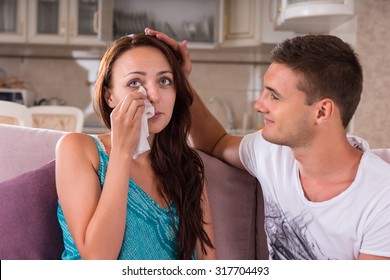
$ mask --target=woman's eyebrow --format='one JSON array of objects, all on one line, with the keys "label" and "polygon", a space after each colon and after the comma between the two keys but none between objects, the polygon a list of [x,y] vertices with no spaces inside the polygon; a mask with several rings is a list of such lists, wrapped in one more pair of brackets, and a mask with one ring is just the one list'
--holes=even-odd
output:
[{"label": "woman's eyebrow", "polygon": [[125,77],[132,74],[146,75],[146,73],[141,71],[132,71],[134,72],[130,72],[124,75],[124,77]]},{"label": "woman's eyebrow", "polygon": [[[129,75],[136,74],[146,76],[146,72],[140,71],[134,71],[130,72],[124,75],[124,77],[128,76]],[[173,74],[173,72],[169,70],[165,70],[158,72],[158,75],[163,75],[168,73]]]},{"label": "woman's eyebrow", "polygon": [[158,75],[163,75],[169,73],[169,74],[173,74],[173,72],[169,70],[166,70],[158,72]]}]

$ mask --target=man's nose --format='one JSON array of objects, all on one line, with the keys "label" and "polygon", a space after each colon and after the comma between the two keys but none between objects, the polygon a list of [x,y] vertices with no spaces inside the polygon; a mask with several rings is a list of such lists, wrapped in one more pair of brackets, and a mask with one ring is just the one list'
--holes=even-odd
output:
[{"label": "man's nose", "polygon": [[256,111],[261,113],[265,113],[266,109],[266,107],[264,101],[264,95],[265,94],[261,93],[258,99],[254,102],[253,107],[255,111],[256,109]]}]

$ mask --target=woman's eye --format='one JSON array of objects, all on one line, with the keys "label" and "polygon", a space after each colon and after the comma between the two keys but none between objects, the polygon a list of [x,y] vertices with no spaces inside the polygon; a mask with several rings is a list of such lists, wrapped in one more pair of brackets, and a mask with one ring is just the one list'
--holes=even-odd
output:
[{"label": "woman's eye", "polygon": [[162,78],[160,81],[161,84],[166,85],[170,85],[172,83],[171,79],[167,78]]},{"label": "woman's eye", "polygon": [[130,81],[128,85],[128,86],[133,87],[137,87],[141,86],[141,83],[138,81]]}]

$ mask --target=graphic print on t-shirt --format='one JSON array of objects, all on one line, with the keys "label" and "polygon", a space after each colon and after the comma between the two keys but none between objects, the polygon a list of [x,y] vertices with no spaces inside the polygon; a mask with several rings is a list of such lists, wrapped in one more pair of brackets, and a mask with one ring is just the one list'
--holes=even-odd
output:
[{"label": "graphic print on t-shirt", "polygon": [[302,215],[293,217],[290,213],[284,213],[279,207],[279,206],[272,201],[265,199],[265,230],[269,239],[270,251],[270,258],[276,260],[290,260],[294,259],[307,260],[317,260],[316,252],[320,252],[320,249],[316,243],[309,240],[306,233],[307,231],[307,226],[310,222],[309,218],[303,214]]}]

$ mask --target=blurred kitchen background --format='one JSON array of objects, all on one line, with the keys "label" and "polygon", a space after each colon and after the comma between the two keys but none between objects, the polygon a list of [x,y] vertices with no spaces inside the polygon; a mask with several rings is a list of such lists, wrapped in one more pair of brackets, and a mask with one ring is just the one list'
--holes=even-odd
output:
[{"label": "blurred kitchen background", "polygon": [[75,106],[83,110],[85,117],[84,132],[96,134],[105,130],[92,108],[91,99],[100,59],[110,41],[126,34],[143,32],[146,26],[162,31],[179,40],[188,40],[193,62],[191,81],[206,104],[231,133],[242,134],[261,128],[263,123],[261,115],[253,111],[253,104],[262,90],[262,78],[269,64],[269,52],[275,44],[294,35],[311,33],[334,34],[353,45],[361,60],[364,71],[364,89],[361,103],[349,128],[349,132],[367,139],[372,148],[390,148],[390,120],[388,116],[390,79],[390,0],[222,0],[0,0],[0,88],[25,88],[29,94],[27,106],[49,104]]}]

